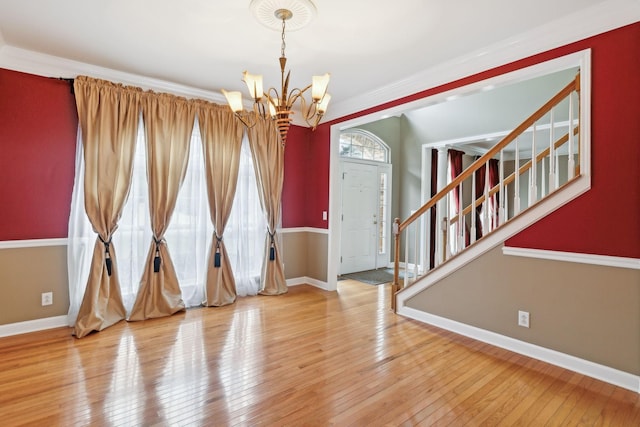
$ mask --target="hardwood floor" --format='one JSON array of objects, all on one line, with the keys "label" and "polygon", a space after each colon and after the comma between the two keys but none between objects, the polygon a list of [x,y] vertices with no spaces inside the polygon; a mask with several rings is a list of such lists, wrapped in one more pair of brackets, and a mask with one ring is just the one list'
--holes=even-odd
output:
[{"label": "hardwood floor", "polygon": [[640,395],[578,374],[395,315],[388,310],[389,285],[373,286],[343,280],[337,293],[325,292],[307,285],[292,287],[285,296],[240,298],[234,306],[194,309],[167,318],[131,323],[125,322],[77,341],[65,328],[0,339],[0,423],[4,426],[23,425],[47,426],[94,425],[153,426],[296,425],[429,425],[473,426],[478,425],[581,425],[640,426]]}]

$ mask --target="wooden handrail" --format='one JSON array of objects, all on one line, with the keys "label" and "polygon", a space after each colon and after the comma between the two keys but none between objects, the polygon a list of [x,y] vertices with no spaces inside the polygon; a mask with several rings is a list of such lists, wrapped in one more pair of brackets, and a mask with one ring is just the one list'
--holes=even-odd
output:
[{"label": "wooden handrail", "polygon": [[[574,91],[580,92],[580,72],[575,78],[548,101],[506,136],[472,164],[405,220],[401,222],[399,218],[395,219],[393,229],[395,249],[394,260],[394,277],[392,287],[392,298],[391,307],[394,312],[396,311],[396,293],[402,289],[399,279],[399,269],[400,233],[406,229],[453,190],[478,170],[497,154],[550,111],[559,103],[566,98]],[[533,166],[533,158],[511,174],[500,183],[489,190],[488,195],[492,195],[499,192],[501,186],[507,185],[514,181],[516,176],[521,175]],[[556,149],[568,141],[570,131],[553,143]],[[462,210],[462,214],[458,214],[450,223],[455,223],[460,216],[468,214],[472,209],[473,203]],[[535,157],[536,162],[548,156],[551,149],[548,147]],[[484,194],[476,200],[476,206],[486,200]],[[446,246],[446,230],[443,230],[443,245]],[[575,126],[573,130],[574,135],[579,133],[579,126]],[[570,127],[574,118],[569,117]],[[575,168],[579,172],[579,163]]]},{"label": "wooden handrail", "polygon": [[[554,143],[554,149],[559,148],[567,142],[569,138],[569,134],[568,132]],[[532,161],[530,160],[518,168],[517,174],[522,175],[532,167]],[[504,179],[502,185],[506,186],[515,180],[516,170]],[[550,151],[548,147],[536,156],[536,162],[538,162],[549,155]],[[500,187],[500,183],[489,189],[488,194],[490,197],[499,192]],[[485,195],[483,194],[475,200],[475,208],[485,201]],[[469,214],[471,212],[473,204],[471,204],[463,209],[462,216]],[[450,221],[451,225],[457,223],[459,217],[455,216]],[[575,126],[573,132],[575,136],[579,133],[579,126]]]},{"label": "wooden handrail", "polygon": [[474,162],[451,182],[440,191],[405,220],[398,225],[398,233],[404,231],[407,227],[435,205],[439,201],[444,198],[447,194],[461,183],[468,178],[504,148],[546,114],[557,104],[574,91],[579,91],[580,74],[578,73],[573,81],[563,88],[553,97],[506,136],[486,153]]}]

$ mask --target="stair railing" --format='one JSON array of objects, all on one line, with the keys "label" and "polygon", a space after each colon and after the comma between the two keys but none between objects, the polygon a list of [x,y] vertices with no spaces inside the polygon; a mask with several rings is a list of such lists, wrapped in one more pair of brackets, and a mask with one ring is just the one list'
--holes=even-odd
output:
[{"label": "stair railing", "polygon": [[[396,294],[476,242],[476,234],[485,236],[576,177],[580,175],[579,154],[579,106],[580,74],[500,141],[474,162],[405,220],[395,219],[393,227],[394,241],[394,279],[392,287],[392,308],[395,312]],[[490,186],[489,160],[498,158],[498,183]],[[513,153],[513,172],[505,177],[505,161],[509,153]],[[484,173],[484,192],[477,198],[476,181]],[[558,112],[566,113],[567,121],[558,123],[555,118]],[[556,131],[565,129],[566,133],[556,139]],[[400,279],[402,255],[404,258],[402,283]],[[513,205],[509,207],[509,189],[513,196]],[[541,135],[547,137],[548,143],[540,143]],[[401,253],[401,238],[406,243]],[[435,224],[431,226],[431,217],[435,217]],[[435,227],[435,236],[429,231]],[[458,197],[452,196],[457,189]]]}]

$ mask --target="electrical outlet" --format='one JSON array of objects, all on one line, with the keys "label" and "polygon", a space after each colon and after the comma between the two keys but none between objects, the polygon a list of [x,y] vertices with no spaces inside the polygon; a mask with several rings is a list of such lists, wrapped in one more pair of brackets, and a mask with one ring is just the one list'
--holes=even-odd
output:
[{"label": "electrical outlet", "polygon": [[46,292],[41,294],[41,305],[44,306],[52,305],[53,303],[53,293],[51,292]]},{"label": "electrical outlet", "polygon": [[518,325],[527,328],[531,327],[530,326],[529,321],[530,323],[530,317],[529,312],[523,311],[518,311]]}]

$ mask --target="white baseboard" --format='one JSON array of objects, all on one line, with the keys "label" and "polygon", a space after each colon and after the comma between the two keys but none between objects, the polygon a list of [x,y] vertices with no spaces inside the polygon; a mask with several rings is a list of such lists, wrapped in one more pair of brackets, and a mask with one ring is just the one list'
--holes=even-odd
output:
[{"label": "white baseboard", "polygon": [[0,325],[0,337],[4,337],[39,331],[61,327],[65,327],[68,326],[67,319],[67,315],[59,316],[32,320],[3,325]]},{"label": "white baseboard", "polygon": [[557,251],[534,249],[504,246],[502,249],[504,255],[527,257],[551,260],[580,263],[606,266],[635,269],[640,269],[640,259],[634,258],[610,256],[579,253]]},{"label": "white baseboard", "polygon": [[640,394],[640,376],[635,375],[573,356],[502,335],[466,324],[404,306],[399,308],[398,314],[425,323],[511,351],[539,360],[624,388]]},{"label": "white baseboard", "polygon": [[288,287],[306,284],[325,290],[329,290],[327,282],[320,281],[318,280],[304,276],[302,277],[294,278],[285,280]]}]

